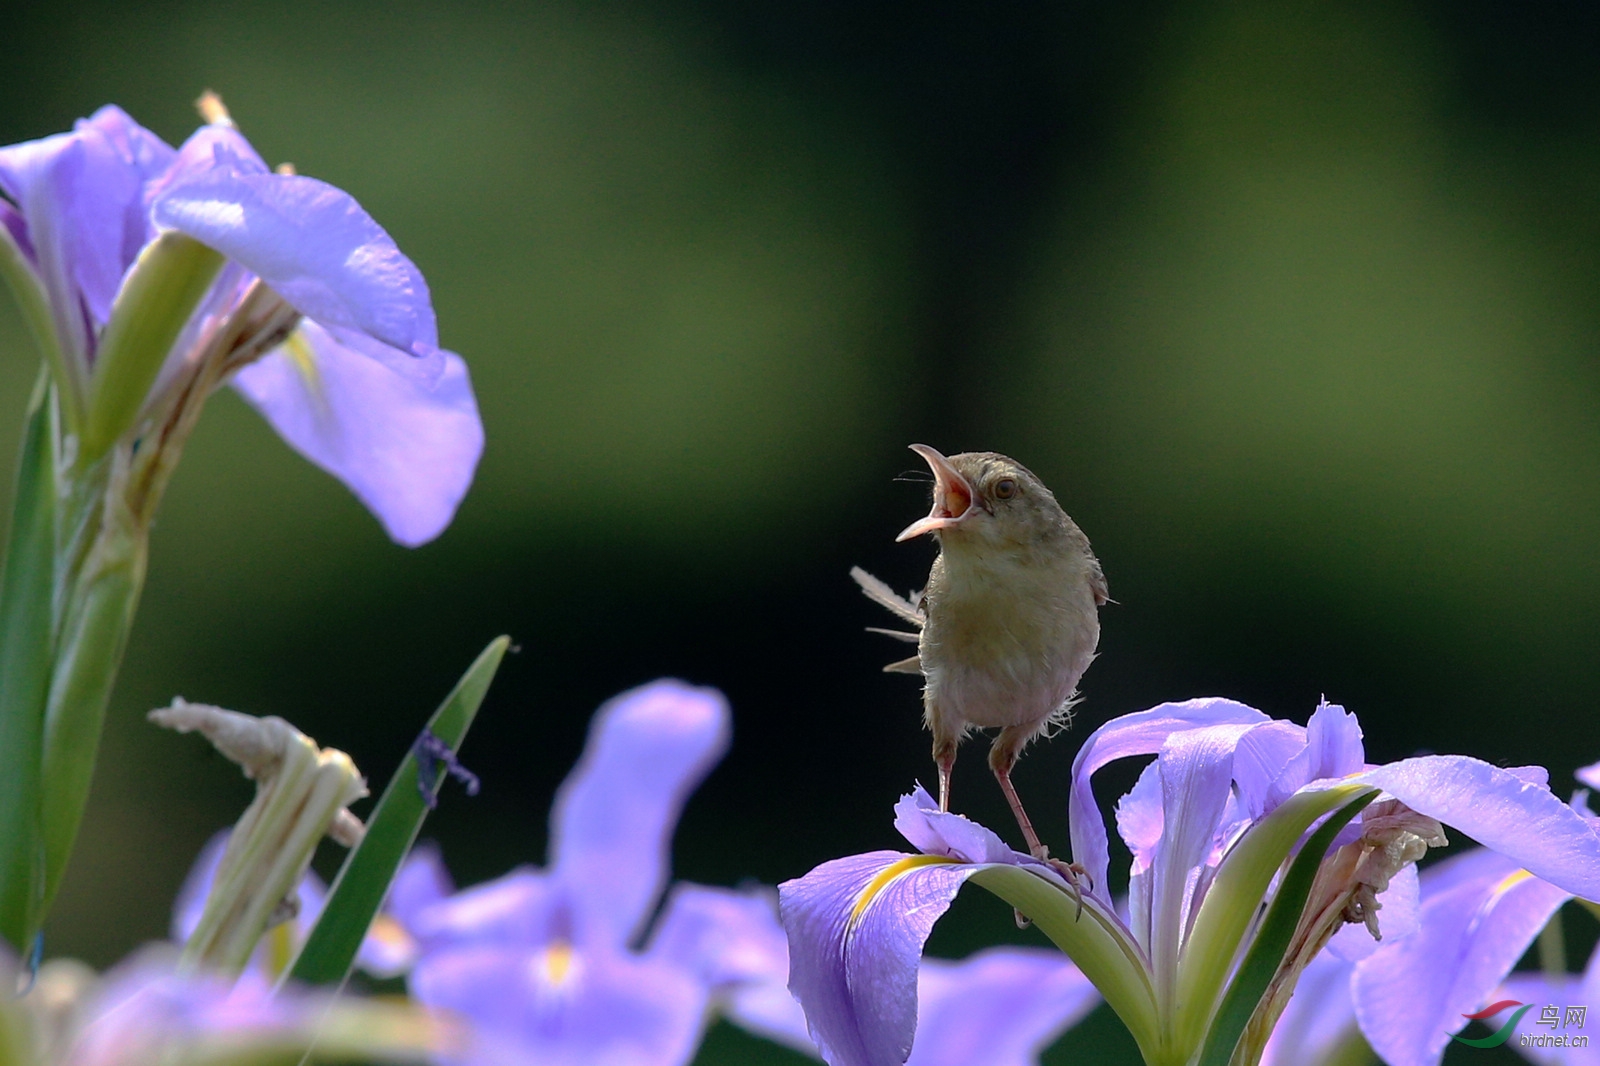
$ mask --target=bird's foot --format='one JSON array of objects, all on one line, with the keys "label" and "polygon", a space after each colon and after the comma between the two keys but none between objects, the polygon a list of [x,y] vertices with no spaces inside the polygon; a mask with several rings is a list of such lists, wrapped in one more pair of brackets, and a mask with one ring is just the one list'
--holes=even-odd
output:
[{"label": "bird's foot", "polygon": [[1075,921],[1081,918],[1083,903],[1082,890],[1079,882],[1090,882],[1087,872],[1081,864],[1053,859],[1043,856],[1038,856],[1064,879],[1076,905]]}]

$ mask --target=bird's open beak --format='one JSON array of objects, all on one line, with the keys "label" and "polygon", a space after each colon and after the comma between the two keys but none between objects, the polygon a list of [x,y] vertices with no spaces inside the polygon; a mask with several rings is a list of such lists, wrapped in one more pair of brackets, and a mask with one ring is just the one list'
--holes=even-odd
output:
[{"label": "bird's open beak", "polygon": [[931,532],[952,527],[973,510],[974,493],[971,485],[965,477],[950,464],[949,460],[934,448],[921,444],[913,444],[909,447],[921,456],[929,465],[936,479],[933,497],[933,505],[929,515],[908,526],[895,539],[900,542]]}]

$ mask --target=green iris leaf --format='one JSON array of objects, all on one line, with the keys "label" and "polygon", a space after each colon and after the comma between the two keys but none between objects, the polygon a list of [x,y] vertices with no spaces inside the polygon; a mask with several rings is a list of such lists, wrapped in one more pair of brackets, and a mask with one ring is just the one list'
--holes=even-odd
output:
[{"label": "green iris leaf", "polygon": [[[349,855],[331,889],[328,902],[287,976],[292,980],[311,985],[340,985],[347,978],[361,944],[402,862],[416,838],[430,807],[422,789],[427,788],[429,797],[437,795],[444,774],[422,781],[415,750],[409,752],[391,779],[368,822],[364,839]],[[426,729],[452,750],[460,747],[509,645],[509,638],[501,635],[487,646],[427,723]]]},{"label": "green iris leaf", "polygon": [[1337,810],[1307,840],[1290,865],[1245,956],[1223,996],[1207,1036],[1198,1066],[1228,1066],[1244,1030],[1281,964],[1295,932],[1321,862],[1337,833],[1379,794],[1375,789],[1356,798]]}]

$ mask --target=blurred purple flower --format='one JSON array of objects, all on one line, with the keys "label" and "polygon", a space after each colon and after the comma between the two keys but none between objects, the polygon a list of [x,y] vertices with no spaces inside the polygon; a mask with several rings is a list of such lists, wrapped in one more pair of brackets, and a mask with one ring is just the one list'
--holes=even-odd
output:
[{"label": "blurred purple flower", "polygon": [[[1600,896],[1600,839],[1584,818],[1551,795],[1537,770],[1508,771],[1462,756],[1431,756],[1366,768],[1358,724],[1340,707],[1322,704],[1304,729],[1230,701],[1212,699],[1165,705],[1110,721],[1091,735],[1075,758],[1069,811],[1074,855],[1083,868],[1081,916],[1056,869],[1007,848],[995,835],[958,815],[941,813],[921,788],[898,804],[896,826],[921,854],[878,852],[834,861],[779,887],[793,963],[791,987],[805,1008],[813,1036],[834,1066],[888,1066],[906,1061],[917,1029],[916,974],[921,948],[932,927],[966,879],[1046,901],[1033,916],[1094,981],[1152,1061],[1185,1061],[1200,1047],[1241,944],[1291,846],[1315,819],[1376,788],[1399,802],[1373,805],[1335,840],[1306,909],[1329,923],[1320,933],[1303,925],[1289,951],[1297,963],[1267,991],[1280,1004],[1328,935],[1349,958],[1371,950],[1359,928],[1335,933],[1344,916],[1358,917],[1377,934],[1376,910],[1389,901],[1385,925],[1397,934],[1411,925],[1415,858],[1443,839],[1433,818],[1460,828],[1508,860],[1579,895]],[[1120,911],[1106,892],[1110,853],[1103,818],[1094,804],[1091,775],[1116,758],[1157,755],[1116,809],[1117,826],[1133,857],[1127,910]],[[1390,1005],[1404,1004],[1408,989],[1390,989]]]},{"label": "blurred purple flower", "polygon": [[[1560,977],[1541,973],[1518,974],[1508,978],[1496,995],[1542,1006],[1553,1005],[1562,1011],[1562,1025],[1566,1025],[1565,1006],[1583,1006],[1586,1010],[1600,1005],[1600,949],[1591,954],[1584,974]],[[1538,1036],[1590,1036],[1584,1046],[1552,1046],[1531,1042],[1525,1046],[1517,1037],[1507,1043],[1529,1061],[1547,1066],[1600,1066],[1600,1042],[1587,1033],[1565,1032],[1558,1034],[1551,1029],[1535,1026],[1536,1016],[1524,1019],[1523,1030]]]},{"label": "blurred purple flower", "polygon": [[[320,1058],[425,1062],[461,1039],[459,1030],[408,1005],[279,988],[255,974],[236,981],[215,974],[178,972],[176,953],[163,946],[151,946],[123,961],[102,977],[80,963],[57,959],[45,964],[28,994],[0,1002],[0,1027],[5,1028],[7,1061],[30,1066],[144,1066],[153,1062],[187,1066],[222,1066],[246,1062],[299,1061],[315,1041]],[[17,968],[8,953],[0,951],[0,978],[14,983]]]},{"label": "blurred purple flower", "polygon": [[70,425],[84,418],[102,340],[138,258],[164,233],[180,232],[228,259],[173,345],[140,407],[136,427],[189,400],[200,363],[211,360],[292,446],[348,485],[401,544],[416,545],[436,537],[448,524],[470,481],[482,447],[482,431],[465,364],[439,345],[428,289],[418,269],[350,195],[313,178],[271,171],[230,123],[204,126],[176,151],[114,106],[106,106],[65,133],[0,149],[0,267],[11,267],[13,281],[39,295],[33,326],[56,368]]},{"label": "blurred purple flower", "polygon": [[679,924],[699,900],[680,889],[659,927],[678,948],[634,949],[668,882],[670,837],[689,794],[726,751],[730,714],[720,694],[674,682],[658,682],[619,696],[596,713],[584,755],[559,792],[551,817],[550,861],[542,871],[528,867],[433,902],[418,895],[401,905],[402,919],[420,944],[421,957],[410,975],[411,994],[425,1005],[455,1011],[472,1022],[476,1038],[469,1050],[446,1061],[474,1065],[535,1062],[579,1066],[687,1063],[698,1045],[714,990],[768,964],[761,945],[725,928],[719,945]]}]

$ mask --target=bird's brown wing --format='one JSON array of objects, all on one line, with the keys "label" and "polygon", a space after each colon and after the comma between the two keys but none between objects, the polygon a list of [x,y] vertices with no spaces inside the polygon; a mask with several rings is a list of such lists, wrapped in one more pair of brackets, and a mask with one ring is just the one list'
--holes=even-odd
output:
[{"label": "bird's brown wing", "polygon": [[926,623],[926,616],[920,607],[920,593],[914,600],[903,598],[884,582],[858,567],[852,567],[850,574],[867,597],[890,611],[905,621],[920,628]]}]

